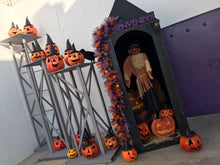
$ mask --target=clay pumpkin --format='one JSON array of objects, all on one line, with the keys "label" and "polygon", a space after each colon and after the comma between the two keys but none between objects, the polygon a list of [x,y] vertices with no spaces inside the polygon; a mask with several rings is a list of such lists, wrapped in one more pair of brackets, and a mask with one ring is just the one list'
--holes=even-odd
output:
[{"label": "clay pumpkin", "polygon": [[17,26],[19,25],[16,25],[17,33],[15,34],[22,33],[22,30]]},{"label": "clay pumpkin", "polygon": [[151,129],[154,134],[159,137],[161,136],[170,135],[174,133],[175,131],[175,122],[173,118],[169,116],[165,117],[161,118],[163,119],[157,119],[153,121],[151,125]]},{"label": "clay pumpkin", "polygon": [[122,156],[125,161],[130,162],[136,160],[137,156],[137,152],[135,148],[131,145],[129,143],[129,139],[127,139],[126,138],[125,143],[122,149]]},{"label": "clay pumpkin", "polygon": [[12,25],[9,31],[8,30],[8,34],[10,37],[16,34],[17,34],[17,28],[15,26],[13,22],[12,21]]},{"label": "clay pumpkin", "polygon": [[136,113],[134,111],[134,116],[136,121],[138,130],[140,135],[140,137],[142,141],[145,141],[150,138],[151,134],[150,136],[150,131],[147,123],[140,120],[140,119]]},{"label": "clay pumpkin", "polygon": [[23,33],[26,34],[34,35],[37,36],[38,35],[38,31],[37,31],[36,27],[33,26],[30,22],[27,16],[26,19],[26,24],[23,29]]},{"label": "clay pumpkin", "polygon": [[99,153],[98,145],[94,142],[89,141],[89,139],[85,139],[85,143],[82,147],[82,154],[85,158],[90,159],[96,157]]},{"label": "clay pumpkin", "polygon": [[55,49],[57,54],[61,54],[60,53],[58,46],[52,41],[51,37],[47,34],[46,33],[47,37],[47,43],[44,49],[45,55],[48,56],[50,55],[50,45],[52,44],[54,48]]},{"label": "clay pumpkin", "polygon": [[61,138],[60,140],[58,136],[57,139],[53,142],[53,146],[55,150],[61,150],[65,148],[66,146],[63,142]]},{"label": "clay pumpkin", "polygon": [[72,51],[71,45],[69,41],[69,38],[66,42],[66,49],[64,53],[64,60],[66,64],[70,66],[68,62],[68,58],[70,54]]},{"label": "clay pumpkin", "polygon": [[169,116],[174,117],[174,113],[173,109],[162,109],[163,110],[160,110],[159,114],[162,118],[163,117]]},{"label": "clay pumpkin", "polygon": [[195,132],[188,130],[186,130],[186,135],[180,137],[180,145],[182,149],[186,151],[191,152],[199,151],[202,147],[203,144],[201,139]]},{"label": "clay pumpkin", "polygon": [[73,149],[69,149],[67,153],[67,157],[72,158],[70,159],[77,157],[78,156],[78,152],[77,152],[76,148],[71,148]]},{"label": "clay pumpkin", "polygon": [[110,149],[114,149],[118,146],[119,142],[119,141],[118,137],[116,137],[112,130],[113,129],[109,129],[106,136],[105,137],[103,143],[106,148]]},{"label": "clay pumpkin", "polygon": [[53,46],[52,45],[51,43],[50,46],[50,55],[52,56],[47,57],[46,61],[46,65],[49,71],[52,72],[62,69],[66,66],[65,65],[63,61],[63,57],[61,55],[57,55],[55,50]]},{"label": "clay pumpkin", "polygon": [[36,39],[35,42],[35,46],[34,43],[32,43],[33,51],[32,51],[30,56],[30,60],[33,62],[42,58],[45,57],[44,51],[42,50],[38,42],[37,41]]}]

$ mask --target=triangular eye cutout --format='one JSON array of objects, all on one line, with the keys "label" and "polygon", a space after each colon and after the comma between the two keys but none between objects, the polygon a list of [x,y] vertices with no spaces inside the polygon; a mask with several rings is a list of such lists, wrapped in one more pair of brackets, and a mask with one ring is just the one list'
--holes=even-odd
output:
[{"label": "triangular eye cutout", "polygon": [[47,62],[49,63],[50,62],[50,58],[47,58]]},{"label": "triangular eye cutout", "polygon": [[189,141],[189,145],[193,145],[192,140],[191,142],[191,138]]}]

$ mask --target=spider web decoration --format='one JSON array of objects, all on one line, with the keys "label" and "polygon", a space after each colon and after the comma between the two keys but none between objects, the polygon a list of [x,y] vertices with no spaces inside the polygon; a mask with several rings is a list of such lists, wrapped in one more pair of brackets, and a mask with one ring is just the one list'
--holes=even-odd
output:
[{"label": "spider web decoration", "polygon": [[114,25],[120,22],[118,17],[109,17],[104,20],[103,24],[102,24],[96,28],[93,34],[95,52],[97,59],[97,65],[100,70],[102,76],[104,77],[105,81],[105,92],[106,90],[111,101],[110,111],[112,114],[112,124],[117,127],[116,128],[116,132],[120,140],[121,145],[124,146],[124,143],[126,139],[131,139],[131,135],[129,133],[128,127],[128,123],[124,114],[125,106],[124,107],[123,93],[120,88],[117,72],[113,68],[112,62],[109,56],[110,56],[109,51],[109,42],[108,37],[109,35],[114,33]]}]

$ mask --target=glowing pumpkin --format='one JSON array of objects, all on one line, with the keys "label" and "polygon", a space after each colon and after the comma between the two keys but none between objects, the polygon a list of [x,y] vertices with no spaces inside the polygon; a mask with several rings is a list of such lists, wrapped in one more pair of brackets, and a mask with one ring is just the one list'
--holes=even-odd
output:
[{"label": "glowing pumpkin", "polygon": [[165,117],[161,118],[163,119],[157,119],[153,121],[151,125],[151,129],[154,134],[159,137],[160,136],[170,135],[174,133],[175,131],[175,122],[173,118],[169,116]]}]

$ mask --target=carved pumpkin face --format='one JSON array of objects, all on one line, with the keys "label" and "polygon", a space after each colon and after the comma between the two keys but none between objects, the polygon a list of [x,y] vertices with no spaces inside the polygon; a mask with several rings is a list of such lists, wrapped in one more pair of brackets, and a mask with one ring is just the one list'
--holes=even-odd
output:
[{"label": "carved pumpkin face", "polygon": [[66,146],[61,139],[58,139],[54,141],[53,146],[55,150],[61,150],[65,148]]},{"label": "carved pumpkin face", "polygon": [[104,140],[104,142],[103,142],[105,147],[109,149],[113,149],[117,147],[118,145],[119,139],[115,136],[113,136],[109,138],[106,137]]},{"label": "carved pumpkin face", "polygon": [[[50,54],[50,44],[48,44],[47,46],[46,44],[44,51],[46,56],[49,56]],[[60,53],[58,46],[54,43],[51,45],[53,45],[55,49],[57,54],[61,54]]]},{"label": "carved pumpkin face", "polygon": [[35,52],[31,53],[30,58],[31,61],[33,62],[42,58],[45,57],[44,51],[38,51],[40,52]]},{"label": "carved pumpkin face", "polygon": [[133,149],[125,151],[122,151],[122,156],[124,160],[130,162],[136,160],[137,156],[137,152],[135,148],[133,148]]},{"label": "carved pumpkin face", "polygon": [[191,152],[198,151],[201,149],[203,144],[201,138],[197,135],[196,134],[191,137],[189,137],[181,136],[180,141],[180,145],[183,150]]},{"label": "carved pumpkin face", "polygon": [[159,114],[162,118],[163,117],[169,116],[174,117],[174,114],[173,109],[162,109],[163,110],[160,110]]},{"label": "carved pumpkin face", "polygon": [[65,67],[62,56],[60,55],[55,55],[47,57],[46,62],[47,67],[50,72],[53,72],[64,68]]},{"label": "carved pumpkin face", "polygon": [[138,125],[137,125],[142,142],[143,141],[145,141],[150,138],[150,131],[147,123],[145,122],[142,123]]},{"label": "carved pumpkin face", "polygon": [[98,145],[94,142],[93,142],[86,140],[85,143],[82,148],[82,154],[85,158],[90,159],[96,157],[99,153]]},{"label": "carved pumpkin face", "polygon": [[80,134],[76,134],[75,136],[77,143],[78,145],[80,141]]},{"label": "carved pumpkin face", "polygon": [[8,34],[10,37],[16,34],[17,34],[18,31],[16,30],[18,30],[15,26],[14,28],[10,28],[10,31],[9,29]]},{"label": "carved pumpkin face", "polygon": [[159,136],[170,135],[174,133],[175,131],[175,123],[173,118],[169,116],[165,117],[161,119],[157,119],[153,121],[151,127],[152,131],[155,135],[159,137]]},{"label": "carved pumpkin face", "polygon": [[66,50],[64,54],[64,60],[66,64],[70,66],[70,63],[69,65],[68,60],[69,56],[72,51],[71,48],[70,50]]},{"label": "carved pumpkin face", "polygon": [[24,26],[23,31],[24,34],[28,34],[37,36],[38,34],[37,29],[32,25],[27,25],[29,26]]},{"label": "carved pumpkin face", "polygon": [[135,111],[139,109],[139,110],[143,110],[144,108],[143,100],[141,98],[138,93],[138,91],[136,91],[132,93],[128,92],[128,95],[131,106],[133,111]]},{"label": "carved pumpkin face", "polygon": [[71,158],[75,158],[78,154],[77,150],[75,149],[77,148],[71,148],[73,149],[69,149],[67,153],[67,157]]},{"label": "carved pumpkin face", "polygon": [[80,59],[79,60],[79,56],[78,53],[80,52],[75,52],[70,54],[69,55],[68,60],[67,60],[69,65],[71,66],[77,64],[78,64]]}]

